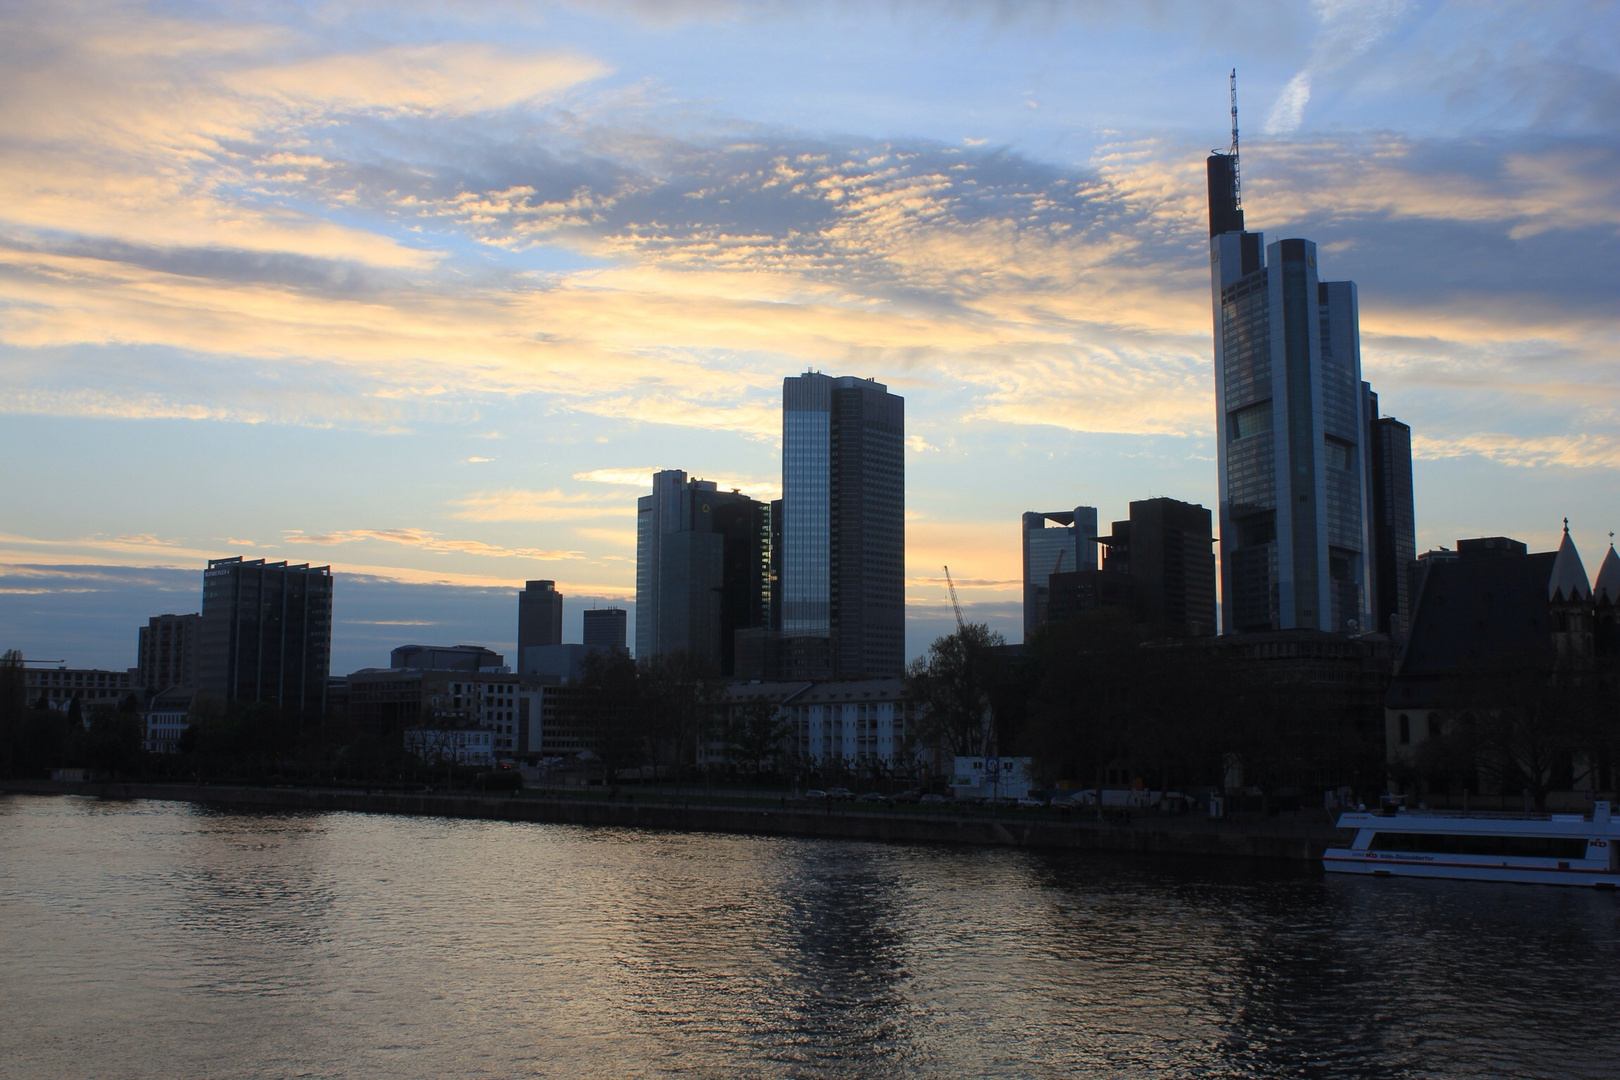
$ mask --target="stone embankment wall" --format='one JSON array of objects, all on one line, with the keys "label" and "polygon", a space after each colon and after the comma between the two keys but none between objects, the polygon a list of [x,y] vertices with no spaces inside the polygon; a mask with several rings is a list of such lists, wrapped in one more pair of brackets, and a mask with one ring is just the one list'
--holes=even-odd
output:
[{"label": "stone embankment wall", "polygon": [[1235,821],[1143,815],[1128,823],[1040,819],[1009,812],[1005,817],[957,814],[947,807],[935,812],[887,812],[841,804],[830,808],[791,803],[785,808],[740,807],[647,799],[602,800],[499,795],[368,792],[364,790],[167,784],[34,781],[0,781],[0,791],[41,794],[75,794],[109,798],[176,800],[236,810],[309,810],[399,814],[623,827],[913,843],[940,843],[1219,857],[1316,861],[1337,833],[1325,819],[1270,818]]}]

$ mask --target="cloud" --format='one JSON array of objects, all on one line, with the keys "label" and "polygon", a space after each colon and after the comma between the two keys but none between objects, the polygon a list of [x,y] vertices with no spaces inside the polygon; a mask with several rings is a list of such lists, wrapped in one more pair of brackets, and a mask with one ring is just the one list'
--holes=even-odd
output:
[{"label": "cloud", "polygon": [[559,490],[536,491],[515,489],[501,489],[470,495],[451,504],[458,508],[451,516],[464,520],[484,522],[587,521],[618,515],[634,516],[636,504],[628,498],[584,493],[565,493]]},{"label": "cloud", "polygon": [[386,47],[371,52],[315,56],[280,65],[252,68],[226,77],[225,84],[246,97],[272,96],[291,109],[327,112],[375,109],[406,112],[431,112],[460,117],[473,112],[497,110],[554,98],[560,93],[608,73],[607,65],[590,57],[566,54],[518,54],[476,42]]},{"label": "cloud", "polygon": [[289,530],[284,535],[287,544],[338,545],[361,541],[377,541],[402,545],[430,552],[466,554],[489,557],[516,558],[543,561],[582,559],[586,557],[583,552],[524,548],[509,548],[474,540],[441,539],[437,534],[418,528],[393,529],[350,529],[321,534],[307,534],[297,530]]},{"label": "cloud", "polygon": [[1407,8],[1404,0],[1313,0],[1312,7],[1319,21],[1320,28],[1305,68],[1291,78],[1272,107],[1265,126],[1266,133],[1271,135],[1288,134],[1298,129],[1302,123],[1304,110],[1311,97],[1313,75],[1338,72],[1357,60],[1392,29]]},{"label": "cloud", "polygon": [[1413,433],[1413,457],[1433,460],[1471,456],[1480,456],[1502,465],[1521,468],[1543,468],[1556,465],[1574,468],[1601,469],[1620,469],[1620,435],[1609,433],[1592,433],[1573,435],[1528,436],[1497,433],[1460,434],[1439,438]]}]

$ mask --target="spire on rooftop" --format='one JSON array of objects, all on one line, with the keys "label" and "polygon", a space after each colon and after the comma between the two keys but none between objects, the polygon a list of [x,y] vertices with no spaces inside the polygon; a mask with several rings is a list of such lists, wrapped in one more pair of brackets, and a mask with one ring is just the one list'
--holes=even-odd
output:
[{"label": "spire on rooftop", "polygon": [[1568,519],[1565,517],[1563,535],[1556,556],[1549,582],[1549,598],[1553,601],[1584,599],[1590,601],[1592,594],[1591,587],[1579,555],[1568,531]]},{"label": "spire on rooftop", "polygon": [[1600,604],[1606,602],[1612,605],[1620,605],[1620,555],[1617,555],[1613,542],[1614,533],[1610,532],[1611,542],[1602,562],[1594,589],[1594,594]]}]

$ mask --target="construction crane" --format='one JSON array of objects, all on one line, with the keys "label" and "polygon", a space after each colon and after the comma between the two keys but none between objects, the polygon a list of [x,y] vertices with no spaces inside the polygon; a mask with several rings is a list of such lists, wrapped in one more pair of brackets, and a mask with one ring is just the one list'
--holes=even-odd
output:
[{"label": "construction crane", "polygon": [[950,574],[948,565],[944,565],[944,569],[947,581],[948,590],[952,605],[959,634],[965,633],[965,627],[961,609],[956,590]]}]

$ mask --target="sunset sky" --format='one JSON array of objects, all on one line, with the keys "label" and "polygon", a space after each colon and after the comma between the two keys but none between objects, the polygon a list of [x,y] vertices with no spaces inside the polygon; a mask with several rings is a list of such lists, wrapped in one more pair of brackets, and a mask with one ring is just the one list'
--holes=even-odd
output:
[{"label": "sunset sky", "polygon": [[909,648],[914,654],[951,624],[940,565],[950,563],[969,614],[1019,639],[1019,513],[1095,504],[1106,527],[1136,497],[1216,503],[1204,155],[1228,142],[1227,72],[1238,69],[1248,227],[1319,242],[1323,276],[1359,284],[1364,369],[1385,409],[1413,427],[1419,549],[1495,533],[1551,548],[1565,516],[1593,572],[1620,514],[1620,9],[1609,3],[1221,2],[653,3],[117,3],[13,0],[0,8],[0,644],[80,666],[129,667],[146,616],[198,610],[203,561],[228,554],[329,564],[338,572],[333,672],[384,662],[393,644],[478,642],[511,652],[520,582],[551,577],[570,598],[567,636],[577,641],[580,607],[634,600],[634,501],[654,468],[677,468],[767,497],[779,489],[780,381],[808,369],[876,378],[907,399]]}]

